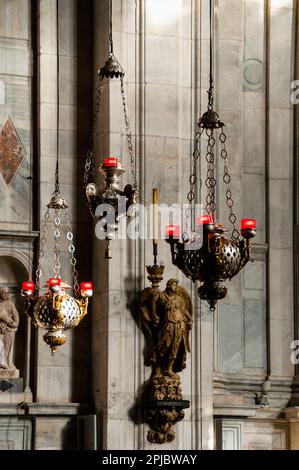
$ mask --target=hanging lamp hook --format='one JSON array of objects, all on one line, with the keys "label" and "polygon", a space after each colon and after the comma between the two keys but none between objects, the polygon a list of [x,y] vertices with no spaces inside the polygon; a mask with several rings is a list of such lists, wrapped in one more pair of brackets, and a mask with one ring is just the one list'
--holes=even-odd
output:
[{"label": "hanging lamp hook", "polygon": [[214,88],[213,73],[213,27],[212,6],[212,0],[210,0],[209,5],[209,11],[210,41],[210,61],[209,80],[208,101],[208,109],[212,110],[213,108],[214,99],[213,92]]},{"label": "hanging lamp hook", "polygon": [[125,73],[122,67],[119,62],[116,58],[114,54],[113,35],[113,29],[112,25],[113,13],[112,0],[109,0],[109,46],[110,52],[109,57],[104,66],[100,69],[99,74],[100,80],[103,80],[105,78],[110,79],[124,77]]}]

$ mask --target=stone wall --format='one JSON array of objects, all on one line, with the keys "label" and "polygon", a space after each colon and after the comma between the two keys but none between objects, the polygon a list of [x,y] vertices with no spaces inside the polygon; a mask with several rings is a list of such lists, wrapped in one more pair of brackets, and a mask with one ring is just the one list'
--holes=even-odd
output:
[{"label": "stone wall", "polygon": [[[176,440],[162,449],[265,448],[296,448],[298,421],[296,408],[285,409],[291,399],[292,383],[295,370],[290,361],[290,344],[294,335],[293,278],[293,109],[290,100],[290,82],[294,78],[295,0],[215,0],[215,78],[216,106],[226,127],[233,195],[238,218],[255,216],[259,230],[253,249],[254,261],[228,285],[228,295],[213,315],[198,298],[195,287],[172,266],[168,244],[160,241],[158,259],[166,264],[165,279],[176,277],[191,292],[194,306],[194,322],[191,340],[191,354],[182,377],[184,397],[192,400],[185,419],[176,426]],[[140,390],[150,371],[143,363],[143,337],[136,320],[136,293],[147,285],[145,266],[152,263],[152,241],[116,241],[112,243],[113,259],[104,260],[105,244],[95,238],[81,188],[84,163],[97,71],[108,56],[108,0],[85,2],[82,10],[80,0],[59,0],[59,6],[60,115],[59,140],[61,190],[68,202],[75,232],[80,280],[90,279],[92,269],[95,292],[91,314],[75,331],[67,333],[67,344],[52,358],[40,331],[27,336],[27,357],[21,368],[28,388],[24,408],[0,398],[0,447],[10,449],[14,439],[17,447],[30,447],[32,431],[35,449],[75,449],[81,439],[77,419],[80,415],[85,433],[93,436],[84,446],[113,449],[155,449],[147,440],[147,428],[134,413]],[[208,0],[113,0],[113,30],[115,53],[124,68],[127,100],[132,131],[141,201],[150,205],[153,186],[159,188],[161,203],[182,203],[186,201],[192,144],[197,121],[207,104],[209,34],[208,23]],[[16,258],[24,267],[12,278],[4,261],[0,265],[0,280],[17,292],[20,275],[30,271],[29,246],[42,226],[42,217],[54,187],[57,129],[57,63],[56,0],[0,0],[0,115],[3,126],[9,116],[13,124],[7,132],[22,142],[12,166],[0,168],[0,254]],[[96,168],[107,154],[119,156],[128,170],[129,166],[119,80],[105,82],[102,112],[97,134]],[[36,216],[29,227],[30,203],[30,169],[39,195],[32,205]],[[270,379],[269,407],[263,409],[260,400],[264,379]],[[226,224],[227,218],[222,193],[221,168],[218,168],[219,204],[222,219]],[[46,252],[45,277],[52,274],[52,254]],[[27,414],[30,419],[18,426],[18,414]],[[64,277],[70,276],[69,262],[63,263]],[[130,182],[129,170],[121,182]],[[3,159],[0,134],[0,167]],[[66,245],[61,252],[63,257],[68,255]]]}]

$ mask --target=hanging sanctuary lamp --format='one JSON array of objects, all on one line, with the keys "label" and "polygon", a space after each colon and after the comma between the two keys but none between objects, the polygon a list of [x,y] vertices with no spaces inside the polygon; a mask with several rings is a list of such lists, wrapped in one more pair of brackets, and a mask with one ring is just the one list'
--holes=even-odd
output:
[{"label": "hanging sanctuary lamp", "polygon": [[[58,0],[57,2],[57,122],[56,156],[55,187],[44,217],[40,245],[38,265],[34,281],[23,281],[21,295],[25,298],[26,312],[35,326],[47,330],[42,338],[50,348],[53,356],[58,347],[66,342],[65,330],[76,327],[87,313],[89,299],[93,293],[92,282],[82,282],[79,286],[78,279],[77,262],[75,254],[74,238],[66,202],[60,191],[59,176],[59,47],[58,24]],[[41,284],[45,269],[43,263],[49,236],[49,229],[52,225],[53,231],[53,276],[48,279],[44,285]],[[62,277],[62,269],[67,261],[61,253],[61,245],[63,232],[68,245],[69,259],[72,270],[72,282],[70,286]],[[74,297],[66,292],[73,287]],[[46,289],[43,294],[39,293],[41,288]]]},{"label": "hanging sanctuary lamp", "polygon": [[[104,227],[105,237],[108,242],[105,257],[112,258],[112,252],[109,244],[114,237],[115,232],[118,228],[118,221],[120,217],[125,216],[130,205],[136,203],[138,198],[137,180],[136,177],[134,151],[126,101],[124,81],[125,72],[114,54],[113,38],[112,33],[112,0],[109,0],[109,46],[110,50],[109,57],[102,68],[98,72],[98,78],[96,90],[96,102],[91,135],[85,164],[84,181],[84,188],[88,207],[92,216],[104,219],[102,215],[98,216],[96,212],[97,207],[102,204],[108,205],[114,209],[115,219],[113,223],[105,219]],[[105,79],[120,79],[120,88],[124,119],[128,151],[129,155],[132,180],[132,184],[127,184],[122,190],[120,186],[120,176],[126,171],[118,157],[114,156],[105,157],[102,162],[99,168],[99,172],[105,177],[104,183],[104,187],[100,189],[95,181],[94,168],[95,141],[101,108],[102,97],[104,88],[103,84]],[[124,210],[119,208],[119,201],[120,197],[125,197],[125,206]]]},{"label": "hanging sanctuary lamp", "polygon": [[[195,228],[191,236],[186,233],[181,234],[180,226],[174,225],[166,226],[166,239],[171,248],[172,262],[189,278],[194,282],[199,280],[202,284],[198,290],[199,297],[208,302],[211,310],[215,310],[217,301],[224,298],[228,292],[223,282],[238,274],[251,258],[251,240],[256,234],[256,221],[252,219],[241,219],[241,240],[240,232],[236,227],[237,219],[233,209],[234,203],[230,186],[231,180],[228,167],[228,154],[226,148],[226,136],[223,123],[214,109],[213,55],[212,32],[212,0],[210,0],[210,68],[208,98],[208,109],[199,120],[198,125],[199,129],[196,133],[192,158],[192,173],[189,178],[190,186],[188,197],[189,211],[194,222],[195,218]],[[232,226],[231,238],[226,237],[227,229],[217,221],[218,217],[216,203],[216,160],[217,150],[216,143],[217,139],[219,141],[220,155],[223,165],[223,180],[226,187],[225,193],[226,203],[229,213],[229,221]],[[207,140],[207,145],[205,155],[207,166],[207,171],[205,183],[207,189],[206,204],[206,213],[196,219],[194,207],[196,197],[195,193],[198,179],[198,167],[200,163],[202,140],[204,136]],[[192,250],[192,243],[201,235],[201,247],[196,246]]]}]

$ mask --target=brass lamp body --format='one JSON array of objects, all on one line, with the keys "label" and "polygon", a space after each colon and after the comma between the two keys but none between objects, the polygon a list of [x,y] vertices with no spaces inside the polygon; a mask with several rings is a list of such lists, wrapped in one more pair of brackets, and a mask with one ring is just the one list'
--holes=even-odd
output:
[{"label": "brass lamp body", "polygon": [[223,228],[212,225],[204,226],[203,233],[203,242],[200,249],[192,250],[189,246],[187,250],[185,244],[180,242],[172,237],[167,240],[171,246],[172,262],[176,266],[190,279],[194,282],[199,281],[204,284],[198,289],[199,297],[203,300],[207,300],[211,310],[214,310],[218,300],[223,299],[227,293],[227,289],[222,282],[228,279],[232,279],[251,259],[250,253],[251,249],[250,237],[255,236],[251,233],[241,233],[247,237],[242,240],[238,241],[225,238],[223,234]]},{"label": "brass lamp body", "polygon": [[38,327],[48,331],[43,335],[43,339],[50,348],[53,355],[56,351],[58,346],[64,345],[66,338],[64,331],[77,326],[88,312],[88,297],[74,298],[62,291],[58,292],[53,292],[50,288],[45,294],[39,297],[29,296],[26,297],[26,312],[31,319],[33,324]]}]

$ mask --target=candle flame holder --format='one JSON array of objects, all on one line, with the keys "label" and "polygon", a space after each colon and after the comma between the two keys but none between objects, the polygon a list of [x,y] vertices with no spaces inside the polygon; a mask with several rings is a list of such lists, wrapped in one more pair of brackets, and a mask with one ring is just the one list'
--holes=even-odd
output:
[{"label": "candle flame holder", "polygon": [[231,240],[226,238],[223,233],[223,227],[211,224],[207,224],[203,226],[203,240],[201,248],[192,250],[192,243],[188,246],[178,238],[170,235],[167,241],[171,247],[172,261],[189,279],[203,283],[198,290],[199,297],[203,300],[207,300],[211,310],[215,310],[217,302],[225,297],[227,293],[227,289],[223,284],[226,279],[230,280],[240,272],[243,268],[251,259],[251,245],[252,229],[244,229],[242,232],[245,240]]}]

